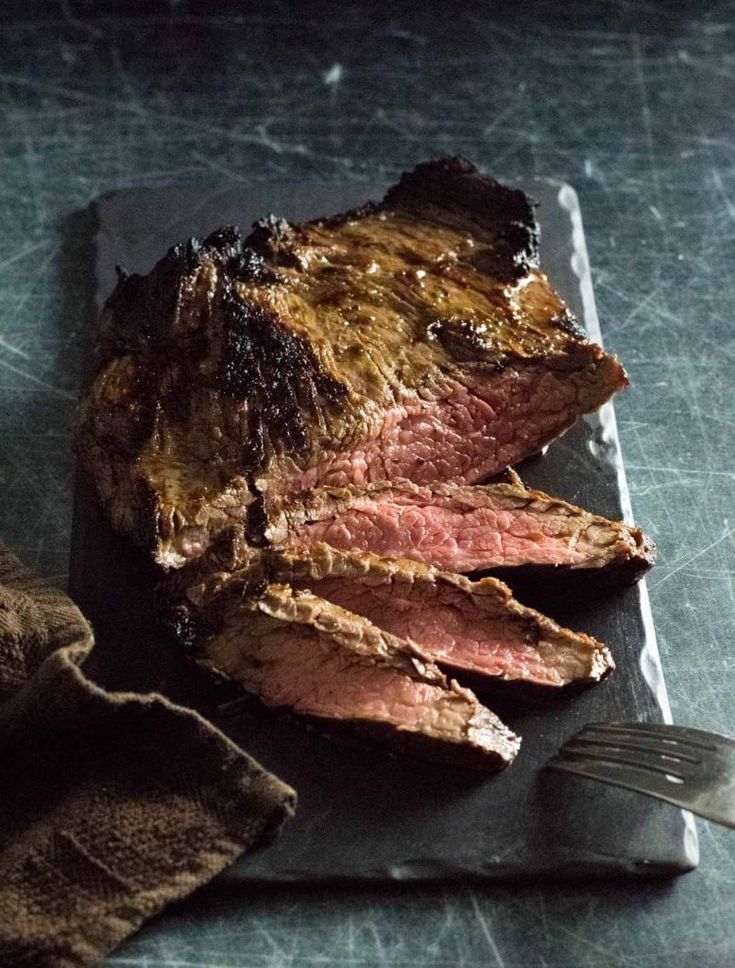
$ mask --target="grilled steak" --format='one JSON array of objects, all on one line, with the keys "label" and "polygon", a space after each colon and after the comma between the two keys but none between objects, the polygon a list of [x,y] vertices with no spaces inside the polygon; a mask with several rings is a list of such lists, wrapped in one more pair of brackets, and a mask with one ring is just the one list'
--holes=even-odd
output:
[{"label": "grilled steak", "polygon": [[192,628],[201,663],[236,681],[271,705],[287,708],[330,728],[347,727],[365,737],[418,754],[425,758],[491,771],[511,763],[521,741],[469,691],[448,680],[415,644],[382,631],[363,618],[304,591],[296,591],[280,583],[256,587],[235,579],[200,592],[191,621],[178,622],[191,643]]},{"label": "grilled steak", "polygon": [[315,486],[364,485],[400,477],[418,483],[479,481],[535,451],[569,427],[580,413],[596,409],[627,381],[621,365],[584,337],[537,264],[537,229],[528,197],[485,177],[464,160],[448,159],[418,166],[389,191],[382,203],[332,218],[294,225],[272,218],[259,223],[245,241],[233,228],[176,247],[145,277],[123,273],[101,316],[98,339],[99,371],[82,407],[77,449],[116,528],[130,534],[166,567],[177,567],[204,552],[214,534],[237,521],[249,530],[262,530],[263,497],[287,496]]},{"label": "grilled steak", "polygon": [[649,568],[655,558],[653,544],[640,529],[591,514],[578,507],[525,486],[514,473],[508,482],[489,485],[416,484],[403,480],[337,488],[321,488],[272,503],[259,534],[244,528],[231,528],[216,542],[222,567],[234,567],[249,558],[253,544],[267,544],[279,548],[303,548],[322,542],[344,551],[357,550],[395,558],[411,559],[440,569],[464,573],[503,569],[510,579],[514,571],[535,566],[545,582],[554,570],[579,575],[587,572],[608,583],[633,581]]},{"label": "grilled steak", "polygon": [[363,617],[387,632],[417,644],[432,661],[453,674],[469,673],[482,677],[521,682],[554,689],[568,685],[598,682],[614,665],[607,649],[589,636],[564,629],[551,620],[514,600],[508,587],[491,577],[475,581],[409,561],[396,561],[361,552],[339,552],[325,545],[315,545],[306,552],[263,552],[240,570],[201,575],[190,584],[185,571],[180,573],[188,604],[197,607],[226,588],[232,595],[237,588],[258,587],[267,581],[286,582],[296,589],[308,589],[316,595]]}]

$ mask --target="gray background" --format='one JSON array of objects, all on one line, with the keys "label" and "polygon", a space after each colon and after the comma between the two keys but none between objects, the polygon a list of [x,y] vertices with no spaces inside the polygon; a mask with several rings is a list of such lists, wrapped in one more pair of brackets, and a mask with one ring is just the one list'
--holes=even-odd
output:
[{"label": "gray background", "polygon": [[[735,209],[735,7],[732,3],[370,4],[192,4],[172,1],[135,18],[133,4],[2,4],[0,19],[0,533],[55,583],[66,579],[73,467],[69,446],[88,311],[89,218],[77,213],[101,191],[211,173],[216,178],[317,176],[326,180],[387,178],[426,156],[457,150],[498,175],[541,174],[570,181],[580,193],[600,315],[607,345],[625,360],[634,386],[616,404],[635,515],[657,539],[661,559],[649,585],[675,720],[733,733],[735,482],[732,313]],[[206,890],[147,927],[110,959],[110,964],[144,966],[444,966],[724,966],[735,964],[735,835],[701,823],[702,867],[674,883],[559,886],[243,890],[232,896]]]}]

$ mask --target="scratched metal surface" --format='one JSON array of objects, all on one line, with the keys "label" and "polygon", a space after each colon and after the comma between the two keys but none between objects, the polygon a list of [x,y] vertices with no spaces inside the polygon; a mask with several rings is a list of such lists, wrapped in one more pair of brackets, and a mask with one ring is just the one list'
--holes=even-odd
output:
[{"label": "scratched metal surface", "polygon": [[[77,212],[103,190],[205,174],[235,179],[242,173],[366,180],[395,173],[429,154],[460,150],[493,171],[550,175],[573,183],[580,193],[605,343],[624,358],[634,384],[616,408],[635,514],[656,536],[661,558],[649,586],[675,720],[734,733],[732,673],[735,669],[735,513],[733,275],[735,204],[735,8],[732,3],[573,2],[536,4],[526,13],[485,5],[400,7],[333,5],[260,4],[209,5],[207,15],[186,2],[160,4],[157,18],[131,20],[123,5],[62,3],[3,5],[0,30],[0,533],[56,583],[66,579],[73,468],[69,445],[86,321],[89,224]],[[203,892],[151,923],[108,960],[111,965],[237,968],[248,966],[468,966],[626,968],[730,967],[735,961],[735,840],[730,832],[702,824],[700,869],[670,884],[342,889],[254,889],[228,895]]]}]

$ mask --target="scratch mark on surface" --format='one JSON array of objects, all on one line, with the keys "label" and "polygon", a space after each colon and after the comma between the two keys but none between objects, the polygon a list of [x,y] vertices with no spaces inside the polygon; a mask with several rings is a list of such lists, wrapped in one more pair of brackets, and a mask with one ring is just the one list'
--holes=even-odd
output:
[{"label": "scratch mark on surface", "polygon": [[43,239],[37,243],[29,246],[6,259],[0,262],[0,269],[3,269],[12,264],[43,248],[47,248],[52,242],[48,239]]},{"label": "scratch mark on surface", "polygon": [[0,358],[0,366],[22,377],[31,383],[47,391],[60,398],[72,401],[76,401],[76,396],[70,392],[55,386],[21,369],[14,366],[7,361]]},{"label": "scratch mark on surface", "polygon": [[[106,960],[107,965],[131,966],[131,968],[153,968],[157,966],[161,968],[205,968],[203,962],[199,960],[195,961],[175,959],[165,959],[154,962],[150,961],[147,956],[144,962],[140,958],[112,957]],[[214,962],[207,960],[206,968],[241,968],[242,961]]]},{"label": "scratch mark on surface", "polygon": [[493,955],[499,968],[505,968],[505,962],[493,938],[485,916],[480,907],[474,891],[470,890],[469,895],[472,906],[477,920],[480,926],[482,933],[486,940],[488,947]]},{"label": "scratch mark on surface", "polygon": [[12,312],[5,320],[5,322],[11,322],[15,320],[33,293],[35,283],[42,277],[57,254],[59,249],[59,243],[54,243],[49,249],[38,266],[35,267],[35,271],[32,279],[21,294],[13,308]]},{"label": "scratch mark on surface", "polygon": [[[146,115],[152,120],[165,124],[172,123],[194,131],[215,135],[233,143],[257,145],[268,149],[279,155],[290,154],[331,162],[349,168],[351,164],[351,159],[321,152],[315,152],[303,143],[292,144],[272,137],[263,124],[256,124],[252,134],[167,112],[148,110]],[[86,94],[75,89],[36,81],[10,74],[1,73],[0,80],[45,93],[53,93],[85,103],[107,106],[139,117],[139,106],[124,101]]]},{"label": "scratch mark on surface", "polygon": [[715,167],[711,172],[713,181],[725,205],[725,209],[730,218],[735,222],[735,205],[729,196],[725,188],[719,169]]},{"label": "scratch mark on surface", "polygon": [[30,361],[32,359],[30,355],[10,343],[1,336],[0,337],[0,347],[9,352],[19,356],[22,358]]},{"label": "scratch mark on surface", "polygon": [[689,557],[670,572],[663,576],[660,580],[653,582],[649,581],[648,586],[650,591],[661,585],[674,575],[722,543],[735,533],[735,528],[728,528],[723,535],[693,555]]},{"label": "scratch mark on surface", "polygon": [[690,468],[672,467],[647,464],[643,465],[626,462],[626,468],[630,470],[648,470],[665,473],[694,475],[699,476],[723,476],[735,480],[735,471],[730,471],[714,470],[707,468]]},{"label": "scratch mark on surface", "polygon": [[659,170],[655,155],[655,147],[651,111],[645,79],[640,39],[636,32],[631,39],[635,69],[636,82],[638,87],[641,101],[641,109],[647,152],[659,213],[661,209],[662,195]]},{"label": "scratch mark on surface", "polygon": [[641,300],[637,302],[628,314],[619,325],[610,327],[611,331],[618,333],[625,330],[632,321],[637,318],[641,311],[648,307],[658,294],[658,289],[654,288]]}]

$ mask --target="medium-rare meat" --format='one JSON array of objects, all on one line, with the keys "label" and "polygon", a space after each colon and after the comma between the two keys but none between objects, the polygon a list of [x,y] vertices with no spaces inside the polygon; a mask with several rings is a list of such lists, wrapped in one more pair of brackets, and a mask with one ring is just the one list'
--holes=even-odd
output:
[{"label": "medium-rare meat", "polygon": [[525,486],[514,473],[508,482],[488,485],[416,484],[403,480],[337,488],[321,488],[272,503],[256,529],[232,528],[218,540],[223,562],[229,558],[232,567],[249,556],[252,545],[266,544],[280,548],[308,547],[321,541],[341,550],[358,550],[395,558],[411,559],[440,569],[464,573],[503,569],[509,580],[516,569],[536,568],[545,582],[553,571],[592,575],[608,584],[634,581],[654,563],[654,545],[640,529],[593,514],[571,504]]},{"label": "medium-rare meat", "polygon": [[467,689],[449,681],[415,644],[381,630],[367,620],[305,591],[297,591],[279,583],[252,586],[234,579],[200,594],[191,615],[178,611],[174,626],[196,650],[200,663],[234,680],[272,706],[285,707],[329,728],[348,728],[366,738],[392,745],[429,759],[490,771],[509,765],[516,754],[521,741]]},{"label": "medium-rare meat", "polygon": [[479,481],[535,451],[568,428],[579,414],[596,409],[627,381],[620,363],[585,338],[537,263],[537,230],[530,201],[522,192],[502,186],[459,158],[421,164],[388,192],[383,202],[331,218],[293,225],[272,217],[258,224],[245,240],[232,228],[177,246],[146,276],[122,274],[101,315],[98,337],[98,372],[83,404],[77,449],[115,526],[152,551],[159,564],[174,568],[201,554],[219,530],[241,520],[256,526],[263,513],[261,497],[287,496],[317,485],[362,485],[402,477],[418,483]]},{"label": "medium-rare meat", "polygon": [[475,581],[406,560],[396,561],[361,552],[342,552],[318,543],[305,552],[256,552],[250,562],[237,571],[216,571],[216,559],[198,570],[198,578],[187,578],[187,569],[179,573],[188,604],[197,607],[218,591],[252,587],[267,581],[286,583],[297,589],[307,589],[318,596],[366,618],[384,631],[416,643],[431,660],[451,674],[472,673],[479,683],[480,677],[518,682],[556,689],[573,684],[595,684],[614,667],[608,648],[587,635],[573,632],[514,600],[507,586],[491,577]]}]

